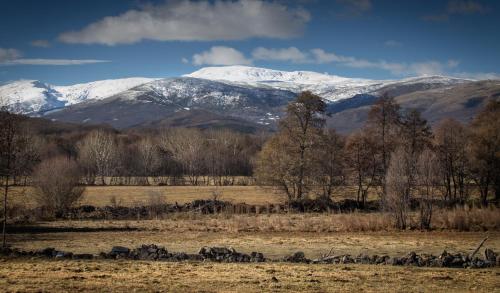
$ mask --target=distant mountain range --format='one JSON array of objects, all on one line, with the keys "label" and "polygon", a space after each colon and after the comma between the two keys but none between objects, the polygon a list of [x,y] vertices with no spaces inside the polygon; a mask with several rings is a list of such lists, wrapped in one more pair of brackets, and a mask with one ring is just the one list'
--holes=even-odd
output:
[{"label": "distant mountain range", "polygon": [[424,117],[433,122],[445,117],[454,117],[466,122],[491,98],[500,99],[500,80],[478,81],[440,76],[421,77],[398,80],[373,80],[348,78],[306,71],[291,72],[244,66],[228,66],[224,67],[207,67],[182,77],[161,79],[139,78],[130,78],[98,81],[70,86],[55,86],[36,81],[18,81],[0,86],[0,99],[6,101],[10,108],[17,112],[59,121],[88,124],[108,124],[117,128],[178,126],[206,128],[226,127],[247,131],[276,126],[276,122],[282,115],[285,107],[302,90],[309,90],[323,97],[328,106],[329,116],[328,123],[343,132],[351,132],[362,125],[371,104],[384,92],[396,98],[404,108],[417,108],[423,111]]}]

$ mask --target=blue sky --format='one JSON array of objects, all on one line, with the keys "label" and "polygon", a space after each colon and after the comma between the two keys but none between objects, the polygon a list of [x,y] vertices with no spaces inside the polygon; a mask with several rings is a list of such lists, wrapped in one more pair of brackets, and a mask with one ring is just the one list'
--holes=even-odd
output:
[{"label": "blue sky", "polygon": [[122,0],[118,1],[0,0],[0,82],[22,79],[35,79],[54,84],[61,85],[104,79],[136,76],[153,77],[178,76],[208,66],[242,64],[282,70],[309,70],[345,76],[379,79],[393,79],[411,76],[439,74],[475,78],[499,78],[500,69],[500,1],[471,0],[415,1],[340,0],[252,1],[190,1],[186,0],[166,1]]}]

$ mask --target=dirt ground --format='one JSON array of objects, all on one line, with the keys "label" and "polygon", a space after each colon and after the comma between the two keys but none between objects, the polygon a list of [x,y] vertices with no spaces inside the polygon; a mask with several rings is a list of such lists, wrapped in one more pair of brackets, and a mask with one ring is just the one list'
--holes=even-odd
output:
[{"label": "dirt ground", "polygon": [[[191,219],[172,220],[114,221],[61,221],[40,223],[35,226],[22,228],[7,237],[12,246],[27,250],[51,247],[58,249],[80,253],[97,253],[110,250],[113,245],[127,246],[131,248],[143,244],[155,244],[164,246],[171,251],[195,253],[203,246],[231,246],[239,251],[247,253],[254,251],[263,252],[266,257],[276,258],[291,254],[297,251],[303,251],[307,257],[314,258],[333,249],[333,253],[355,255],[362,253],[397,256],[402,256],[410,252],[439,254],[445,249],[452,252],[471,252],[484,237],[489,236],[485,246],[500,252],[500,231],[475,232],[433,231],[429,232],[417,231],[342,232],[331,232],[308,230],[307,224],[311,225],[327,216],[320,216],[312,220],[298,215],[294,222],[306,224],[294,227],[293,219],[286,216],[277,217],[281,222],[276,223],[271,216],[271,226],[261,230],[252,230],[233,228],[242,217],[226,219],[222,218],[203,217]],[[248,217],[248,218],[258,220],[266,216]],[[329,218],[334,222],[336,218]]]},{"label": "dirt ground", "polygon": [[364,265],[314,265],[273,263],[245,264],[201,263],[178,263],[135,261],[110,261],[102,260],[80,261],[54,261],[31,259],[18,259],[14,260],[0,260],[0,289],[5,292],[183,292],[358,292],[498,292],[500,287],[500,268],[474,270],[402,267]]}]

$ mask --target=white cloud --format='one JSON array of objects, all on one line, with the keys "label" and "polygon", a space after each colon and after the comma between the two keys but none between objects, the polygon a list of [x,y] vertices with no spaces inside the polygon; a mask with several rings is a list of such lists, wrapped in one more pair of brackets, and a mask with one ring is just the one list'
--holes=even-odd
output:
[{"label": "white cloud", "polygon": [[500,75],[499,73],[489,72],[457,72],[459,73],[454,73],[453,76],[470,79],[479,80],[500,80]]},{"label": "white cloud", "polygon": [[17,59],[5,61],[0,63],[0,65],[53,65],[57,66],[74,65],[79,65],[90,64],[111,62],[107,60],[83,59],[49,59],[31,58],[26,59]]},{"label": "white cloud", "polygon": [[284,48],[280,49],[276,49],[272,48],[270,49],[262,47],[259,47],[253,50],[252,55],[253,59],[258,60],[269,60],[286,61],[290,61],[294,63],[300,63],[307,62],[308,57],[306,53],[304,53],[295,47]]},{"label": "white cloud", "polygon": [[9,48],[0,48],[0,63],[2,63],[8,61],[13,60],[20,57],[21,56],[21,52],[15,49]]},{"label": "white cloud", "polygon": [[50,42],[46,40],[41,39],[39,40],[35,40],[30,43],[32,46],[37,47],[46,48],[50,47]]},{"label": "white cloud", "polygon": [[197,54],[193,55],[192,60],[193,65],[249,65],[253,62],[246,58],[243,53],[233,48],[221,46],[214,46],[207,51]]},{"label": "white cloud", "polygon": [[370,60],[349,56],[340,55],[333,52],[328,52],[322,49],[318,48],[307,51],[302,51],[294,47],[286,48],[268,48],[258,47],[252,53],[254,60],[271,60],[288,61],[296,63],[310,63],[323,64],[332,63],[347,67],[363,69],[369,68],[387,71],[394,75],[402,76],[421,75],[439,75],[444,74],[451,69],[455,68],[459,65],[459,61],[455,60],[449,60],[444,63],[437,61],[431,61],[407,63],[395,62],[391,62],[384,60]]},{"label": "white cloud", "polygon": [[84,59],[52,59],[30,58],[19,58],[23,55],[19,50],[13,49],[0,48],[0,66],[13,65],[77,65],[97,63],[110,62],[106,60]]},{"label": "white cloud", "polygon": [[215,2],[203,1],[179,0],[181,1],[168,1],[160,5],[147,5],[138,10],[130,10],[118,16],[108,16],[77,31],[63,32],[58,39],[66,43],[99,44],[109,45],[130,44],[145,40],[169,41],[178,40],[189,41],[238,40],[256,37],[271,38],[288,38],[301,35],[306,24],[310,19],[310,14],[302,8],[293,9],[277,2],[270,2],[259,0],[242,0],[236,1],[216,0]]}]

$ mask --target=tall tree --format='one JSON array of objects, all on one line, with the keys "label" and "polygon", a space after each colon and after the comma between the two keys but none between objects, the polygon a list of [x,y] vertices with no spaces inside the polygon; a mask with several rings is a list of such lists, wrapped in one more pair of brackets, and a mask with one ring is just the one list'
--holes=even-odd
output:
[{"label": "tall tree", "polygon": [[270,183],[281,187],[288,196],[289,200],[301,200],[307,195],[312,187],[312,179],[315,168],[314,165],[314,152],[319,140],[323,128],[325,124],[324,114],[326,106],[320,97],[308,91],[301,93],[296,100],[290,103],[287,108],[286,115],[280,122],[279,129],[279,133],[270,139],[264,146],[262,151],[259,155],[257,167],[257,176],[261,183]]},{"label": "tall tree", "polygon": [[[87,174],[94,174],[101,177],[101,184],[106,185],[105,177],[113,174],[117,165],[117,146],[114,134],[104,130],[94,130],[87,135],[77,144],[78,154],[78,159],[81,165],[84,167]],[[91,175],[87,177],[94,178],[94,184],[95,182],[95,177]]]},{"label": "tall tree", "polygon": [[0,107],[0,175],[3,181],[3,207],[2,230],[2,246],[6,247],[6,237],[7,213],[9,190],[13,177],[19,174],[26,173],[33,164],[32,162],[35,160],[34,153],[27,151],[30,146],[30,134],[27,130],[24,123],[26,119],[24,116],[10,113],[6,107]]},{"label": "tall tree", "polygon": [[483,111],[477,114],[472,123],[470,132],[471,164],[472,172],[474,180],[479,188],[481,197],[481,203],[486,206],[488,202],[488,197],[490,186],[494,190],[496,202],[500,201],[500,101],[490,101]]},{"label": "tall tree", "polygon": [[371,108],[368,114],[366,127],[368,131],[373,137],[373,143],[375,143],[377,147],[376,151],[379,155],[381,162],[378,172],[378,176],[382,186],[382,201],[384,201],[386,192],[385,175],[387,172],[390,156],[396,147],[397,135],[401,120],[400,107],[393,98],[386,93],[384,93]]},{"label": "tall tree", "polygon": [[320,138],[318,145],[318,149],[315,157],[317,161],[316,165],[318,169],[317,171],[316,182],[322,189],[321,196],[326,200],[330,201],[335,188],[345,183],[345,178],[346,174],[345,169],[345,155],[344,151],[345,139],[333,129],[325,129]]},{"label": "tall tree", "polygon": [[373,136],[368,133],[366,129],[353,133],[348,137],[345,148],[346,158],[348,169],[357,186],[357,201],[359,206],[364,206],[366,202],[369,190],[376,185],[378,181],[377,177],[379,173],[381,161],[379,156],[380,154],[377,150],[377,146]]},{"label": "tall tree", "polygon": [[441,170],[443,185],[445,188],[444,196],[446,200],[464,202],[468,196],[467,184],[468,156],[467,150],[468,144],[468,138],[467,129],[459,122],[453,119],[445,119],[438,124],[435,130],[435,136],[434,141],[437,159]]}]

